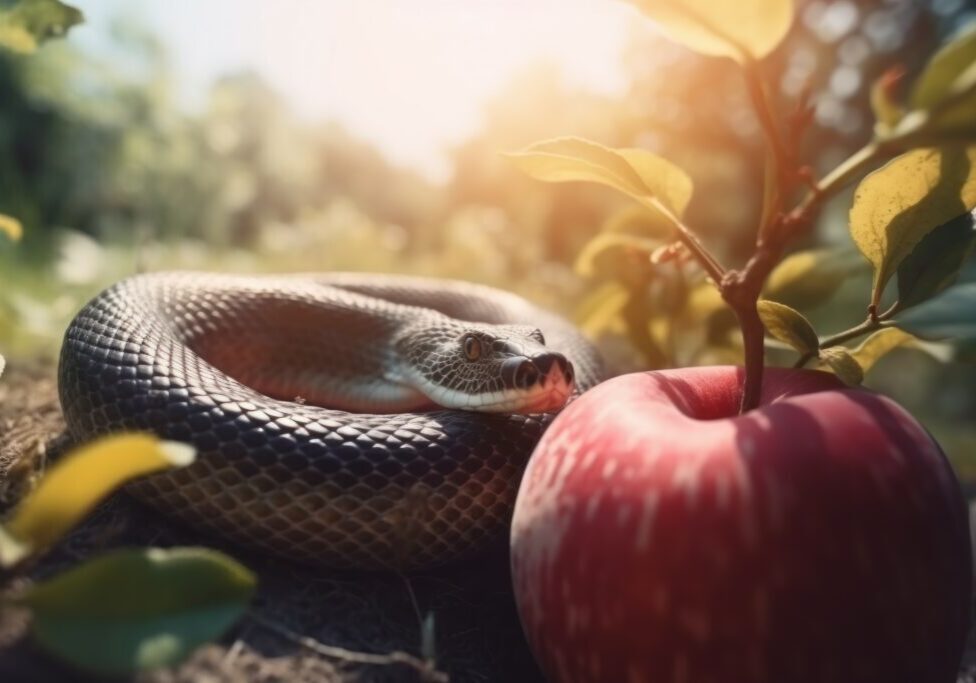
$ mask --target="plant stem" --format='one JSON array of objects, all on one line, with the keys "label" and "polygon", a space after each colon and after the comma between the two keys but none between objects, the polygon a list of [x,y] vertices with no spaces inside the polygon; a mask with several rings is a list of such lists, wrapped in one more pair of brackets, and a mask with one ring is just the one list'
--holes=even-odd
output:
[{"label": "plant stem", "polygon": [[[818,348],[822,349],[835,346],[880,329],[891,326],[890,318],[897,312],[898,307],[897,303],[877,316],[868,316],[862,323],[843,331],[821,339]],[[802,368],[811,360],[816,357],[817,353],[805,353],[794,363],[794,368]]]},{"label": "plant stem", "polygon": [[725,269],[704,246],[697,237],[691,228],[684,224],[678,216],[662,203],[652,199],[652,208],[663,214],[672,224],[680,241],[685,245],[713,281],[717,284],[721,283],[726,274]]},{"label": "plant stem", "polygon": [[815,187],[798,205],[794,211],[809,215],[816,211],[825,200],[832,196],[873,165],[882,157],[888,154],[888,145],[882,144],[877,141],[872,141],[855,152],[818,182]]}]

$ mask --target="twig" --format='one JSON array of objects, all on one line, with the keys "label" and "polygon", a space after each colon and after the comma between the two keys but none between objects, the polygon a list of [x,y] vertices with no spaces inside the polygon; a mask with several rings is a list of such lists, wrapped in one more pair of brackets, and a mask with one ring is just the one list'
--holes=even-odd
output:
[{"label": "twig", "polygon": [[651,207],[661,213],[672,225],[677,233],[677,237],[689,250],[710,277],[717,285],[721,283],[726,274],[725,269],[711,253],[702,244],[692,229],[683,223],[681,219],[662,203],[656,200],[650,200]]},{"label": "twig", "polygon": [[403,651],[393,651],[383,654],[361,652],[324,644],[310,637],[304,636],[282,625],[254,614],[249,614],[248,618],[271,631],[321,656],[346,662],[365,665],[382,666],[401,665],[406,666],[418,672],[424,680],[433,683],[449,683],[449,677],[447,673],[438,670],[423,660]]},{"label": "twig", "polygon": [[[863,322],[851,328],[824,338],[819,343],[818,348],[823,349],[839,345],[850,340],[893,325],[890,319],[897,310],[897,303],[881,314],[874,316],[869,315]],[[801,368],[818,355],[816,352],[809,352],[800,356],[793,368]]]}]

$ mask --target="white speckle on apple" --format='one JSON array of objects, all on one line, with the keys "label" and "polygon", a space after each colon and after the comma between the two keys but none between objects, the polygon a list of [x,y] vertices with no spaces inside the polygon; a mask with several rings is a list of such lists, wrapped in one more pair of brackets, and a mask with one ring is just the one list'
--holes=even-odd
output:
[{"label": "white speckle on apple", "polygon": [[598,492],[591,497],[587,502],[584,512],[585,519],[588,521],[592,521],[596,515],[602,498],[602,492]]},{"label": "white speckle on apple", "polygon": [[580,462],[580,467],[581,471],[585,471],[589,470],[600,455],[601,452],[599,448],[589,446]]},{"label": "white speckle on apple", "polygon": [[674,470],[672,477],[672,487],[684,489],[690,509],[695,507],[698,489],[698,481],[700,469],[703,461],[697,457],[689,457],[681,462]]},{"label": "white speckle on apple", "polygon": [[617,468],[618,464],[615,458],[607,461],[604,465],[601,475],[604,480],[608,480],[613,474]]},{"label": "white speckle on apple", "polygon": [[659,496],[655,491],[645,493],[640,513],[635,540],[635,544],[638,551],[644,553],[649,547],[652,528],[654,518],[659,501]]}]

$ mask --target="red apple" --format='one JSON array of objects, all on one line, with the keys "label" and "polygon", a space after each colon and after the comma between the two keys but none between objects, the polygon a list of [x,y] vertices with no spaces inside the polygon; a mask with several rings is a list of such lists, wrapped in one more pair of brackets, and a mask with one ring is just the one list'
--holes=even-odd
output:
[{"label": "red apple", "polygon": [[636,374],[615,378],[586,393],[557,417],[532,456],[517,498],[512,531],[513,580],[522,622],[536,656],[551,680],[637,683],[947,683],[955,680],[970,615],[971,561],[967,511],[952,470],[937,444],[907,412],[889,399],[866,390],[846,388],[831,375],[815,371],[768,369],[760,408],[737,417],[741,375],[737,368],[713,367]]}]

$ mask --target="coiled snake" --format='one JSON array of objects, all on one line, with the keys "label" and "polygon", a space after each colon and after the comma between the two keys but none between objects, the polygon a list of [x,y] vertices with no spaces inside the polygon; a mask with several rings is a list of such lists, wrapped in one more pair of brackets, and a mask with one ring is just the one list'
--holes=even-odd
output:
[{"label": "coiled snake", "polygon": [[509,293],[467,283],[406,277],[344,274],[279,276],[237,276],[196,273],[168,273],[135,276],[106,289],[80,312],[67,330],[60,360],[59,392],[70,433],[79,441],[119,430],[147,430],[195,445],[200,454],[193,465],[136,481],[129,490],[156,508],[236,541],[290,558],[340,568],[417,568],[446,563],[474,552],[505,532],[523,466],[553,414],[574,390],[585,389],[600,380],[601,363],[595,350],[569,323]]}]

